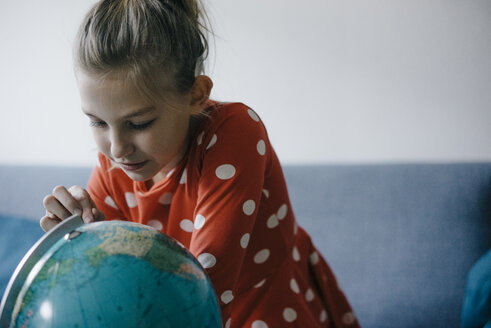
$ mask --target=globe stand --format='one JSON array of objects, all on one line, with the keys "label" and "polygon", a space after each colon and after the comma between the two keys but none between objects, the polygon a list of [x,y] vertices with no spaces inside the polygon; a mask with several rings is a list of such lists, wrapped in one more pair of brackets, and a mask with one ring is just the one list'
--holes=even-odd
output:
[{"label": "globe stand", "polygon": [[17,298],[29,274],[35,265],[41,258],[45,252],[55,244],[60,238],[65,237],[70,238],[70,233],[84,224],[82,219],[78,214],[64,220],[38,240],[25,255],[15,270],[7,286],[0,305],[0,328],[8,328],[10,324],[12,312]]}]

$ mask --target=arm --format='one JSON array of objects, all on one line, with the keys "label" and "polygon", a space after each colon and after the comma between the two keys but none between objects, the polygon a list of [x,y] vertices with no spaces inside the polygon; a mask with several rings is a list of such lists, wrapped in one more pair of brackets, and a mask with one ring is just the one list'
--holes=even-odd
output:
[{"label": "arm", "polygon": [[[230,317],[230,308],[237,291],[237,284],[244,260],[248,241],[252,233],[255,223],[262,192],[267,163],[269,156],[268,152],[269,144],[265,129],[261,122],[252,119],[249,112],[245,109],[227,119],[218,127],[213,136],[204,136],[203,147],[208,148],[203,155],[202,167],[198,190],[198,200],[194,215],[195,219],[195,227],[190,245],[190,250],[200,261],[207,271],[213,283],[221,305],[222,315],[224,322]],[[207,146],[215,139],[213,146]]]}]

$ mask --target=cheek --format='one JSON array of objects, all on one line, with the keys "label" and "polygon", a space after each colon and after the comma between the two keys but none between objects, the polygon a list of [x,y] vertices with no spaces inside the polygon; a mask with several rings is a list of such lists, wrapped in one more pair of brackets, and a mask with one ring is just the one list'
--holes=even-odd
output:
[{"label": "cheek", "polygon": [[166,147],[165,144],[165,138],[163,138],[161,134],[150,134],[146,135],[141,135],[135,142],[136,145],[141,152],[146,153],[150,155],[157,156],[164,151]]},{"label": "cheek", "polygon": [[105,134],[95,129],[93,131],[93,137],[96,144],[100,152],[101,152],[106,155],[107,155],[110,148],[110,143],[108,138],[106,138]]}]

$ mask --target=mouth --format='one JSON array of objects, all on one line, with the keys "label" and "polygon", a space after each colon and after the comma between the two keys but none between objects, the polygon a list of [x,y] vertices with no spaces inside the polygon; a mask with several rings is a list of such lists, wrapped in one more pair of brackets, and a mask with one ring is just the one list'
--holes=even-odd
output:
[{"label": "mouth", "polygon": [[145,166],[147,164],[148,160],[147,160],[145,161],[144,161],[136,163],[124,163],[118,162],[117,164],[122,168],[127,171],[135,171],[139,170]]}]

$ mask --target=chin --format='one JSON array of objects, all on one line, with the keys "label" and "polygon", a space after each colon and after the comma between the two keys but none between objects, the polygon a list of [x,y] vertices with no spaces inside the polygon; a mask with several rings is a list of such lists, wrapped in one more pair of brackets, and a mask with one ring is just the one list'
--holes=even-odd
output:
[{"label": "chin", "polygon": [[152,177],[151,175],[147,174],[136,173],[132,172],[128,172],[123,170],[127,176],[131,179],[135,181],[143,182],[151,179]]}]

